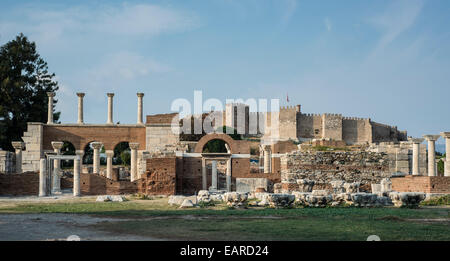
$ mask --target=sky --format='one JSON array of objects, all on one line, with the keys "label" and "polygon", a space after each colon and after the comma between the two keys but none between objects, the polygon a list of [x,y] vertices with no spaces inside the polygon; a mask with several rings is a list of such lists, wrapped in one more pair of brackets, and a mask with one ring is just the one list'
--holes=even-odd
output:
[{"label": "sky", "polygon": [[349,117],[370,118],[374,121],[395,126],[415,137],[450,130],[450,21],[450,0],[361,1],[357,0],[336,1],[266,0],[100,1],[18,1],[2,0],[0,11],[0,46],[11,40],[21,32],[36,43],[39,54],[48,62],[49,71],[56,74],[60,89],[57,93],[57,110],[61,112],[61,123],[75,123],[77,119],[77,92],[85,92],[84,107],[84,119],[86,123],[104,123],[107,119],[107,92],[114,92],[114,122],[135,123],[137,111],[137,92],[144,92],[144,115],[170,112],[172,100],[183,98],[193,101],[194,90],[202,90],[204,99],[217,98],[225,103],[225,99],[279,98],[283,106],[301,104],[303,113],[339,113]]}]

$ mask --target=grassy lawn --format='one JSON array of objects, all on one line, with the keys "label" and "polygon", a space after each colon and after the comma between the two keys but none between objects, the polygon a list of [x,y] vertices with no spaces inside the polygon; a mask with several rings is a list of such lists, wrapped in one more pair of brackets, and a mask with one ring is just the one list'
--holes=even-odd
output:
[{"label": "grassy lawn", "polygon": [[0,205],[0,213],[71,213],[122,218],[127,218],[132,220],[119,220],[92,225],[92,228],[118,233],[131,234],[178,240],[365,240],[370,235],[378,235],[383,240],[450,240],[449,207],[424,207],[417,209],[383,208],[305,208],[283,209],[255,208],[245,209],[228,209],[224,204],[206,208],[181,209],[167,204],[167,198],[150,200],[133,200],[125,202],[110,202],[100,203],[89,200],[83,202],[37,203],[20,203],[13,205]]}]

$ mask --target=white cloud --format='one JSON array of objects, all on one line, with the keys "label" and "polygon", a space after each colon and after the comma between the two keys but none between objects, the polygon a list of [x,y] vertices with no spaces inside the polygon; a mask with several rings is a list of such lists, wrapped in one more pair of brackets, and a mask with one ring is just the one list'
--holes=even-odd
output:
[{"label": "white cloud", "polygon": [[324,20],[324,24],[327,30],[327,31],[331,31],[332,29],[332,25],[330,20],[327,16]]},{"label": "white cloud", "polygon": [[151,73],[162,73],[167,72],[171,70],[169,67],[159,63],[151,59],[148,59],[140,55],[130,52],[119,52],[119,53],[107,56],[101,64],[90,70],[92,77],[97,79],[110,78],[119,78],[128,80],[149,75]]},{"label": "white cloud", "polygon": [[368,22],[372,24],[382,32],[382,35],[379,41],[377,46],[376,51],[384,49],[388,45],[392,42],[400,35],[407,30],[412,26],[422,10],[423,4],[423,0],[403,0],[397,1],[391,3],[385,11],[381,14],[370,19]]},{"label": "white cloud", "polygon": [[113,7],[96,6],[92,7],[83,6],[49,10],[33,6],[23,6],[14,11],[23,18],[19,21],[0,24],[0,27],[5,34],[14,35],[19,32],[23,32],[29,35],[39,43],[44,44],[50,44],[55,41],[61,39],[64,34],[71,35],[85,36],[91,34],[96,34],[122,36],[154,36],[159,34],[176,32],[188,30],[198,25],[197,19],[194,15],[181,11],[161,6],[146,4],[139,4],[135,5],[127,4],[124,4]]}]

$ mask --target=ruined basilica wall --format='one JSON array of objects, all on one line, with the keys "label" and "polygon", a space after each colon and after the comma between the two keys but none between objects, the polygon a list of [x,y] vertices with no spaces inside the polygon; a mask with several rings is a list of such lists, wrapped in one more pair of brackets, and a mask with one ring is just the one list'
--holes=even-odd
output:
[{"label": "ruined basilica wall", "polygon": [[291,153],[286,154],[281,157],[281,182],[295,184],[297,179],[304,179],[315,180],[317,187],[324,187],[334,180],[343,180],[347,182],[360,182],[367,187],[373,183],[379,183],[384,178],[391,177],[391,171],[389,167],[389,161],[387,153],[365,152],[356,151],[346,152],[295,151]]},{"label": "ruined basilica wall", "polygon": [[30,171],[39,171],[40,163],[40,159],[44,157],[43,144],[44,136],[44,132],[43,123],[33,122],[27,122],[27,131],[23,135],[22,139],[25,144],[25,149],[22,153],[22,168],[23,172]]},{"label": "ruined basilica wall", "polygon": [[[148,115],[147,118],[145,132],[146,145],[145,149],[150,153],[153,153],[174,151],[176,147],[180,140],[179,135],[173,132],[172,127],[172,122],[174,117],[178,118],[178,113],[171,113],[173,114],[168,114]],[[178,128],[178,125],[173,126]],[[178,122],[178,120],[175,121]]]}]

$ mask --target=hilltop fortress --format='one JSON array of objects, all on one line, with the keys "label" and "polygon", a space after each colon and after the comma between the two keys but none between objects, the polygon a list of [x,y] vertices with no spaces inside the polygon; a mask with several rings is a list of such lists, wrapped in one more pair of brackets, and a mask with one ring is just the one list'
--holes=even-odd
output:
[{"label": "hilltop fortress", "polygon": [[[340,114],[332,114],[328,113],[320,114],[301,113],[301,105],[280,107],[278,114],[279,118],[277,134],[279,140],[290,140],[302,142],[306,141],[317,140],[344,141],[346,145],[358,145],[385,142],[398,142],[407,140],[407,131],[398,131],[397,126],[391,126],[375,122],[368,118],[345,117]],[[273,112],[268,112],[266,118],[264,113],[249,112],[249,105],[239,104],[227,104],[224,116],[224,121],[227,126],[237,129],[239,133],[249,134],[249,126],[252,120],[260,119],[264,119],[265,124],[262,128],[258,125],[259,134],[264,133],[263,139],[270,140],[274,135],[274,130],[271,126]]]}]

